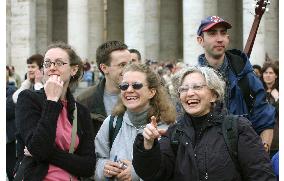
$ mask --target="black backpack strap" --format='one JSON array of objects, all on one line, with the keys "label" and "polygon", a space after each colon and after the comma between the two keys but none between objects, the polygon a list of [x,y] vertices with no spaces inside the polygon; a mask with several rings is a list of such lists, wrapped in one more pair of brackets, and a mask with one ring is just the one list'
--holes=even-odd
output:
[{"label": "black backpack strap", "polygon": [[[236,168],[236,169],[240,171],[240,168],[238,161],[238,129],[237,124],[238,116],[232,115],[227,115],[222,123],[222,131],[225,142],[226,145],[229,152],[230,156],[233,161]],[[238,172],[240,173],[242,172]]]},{"label": "black backpack strap", "polygon": [[[243,76],[238,82],[238,85],[240,88],[243,96],[249,113],[251,113],[253,109],[255,100],[255,93],[250,89],[249,82],[247,76]],[[244,69],[245,65],[245,64],[241,57],[240,57],[229,52],[226,52],[227,57],[228,56],[230,63],[230,65],[235,75],[237,75]]]},{"label": "black backpack strap", "polygon": [[183,132],[181,129],[181,125],[182,124],[178,123],[177,124],[173,131],[171,135],[170,142],[171,140],[171,146],[175,155],[177,155],[178,145],[179,147],[180,141],[181,136],[182,138]]},{"label": "black backpack strap", "polygon": [[115,127],[113,127],[114,117],[113,115],[110,116],[109,125],[109,134],[110,150],[111,150],[113,143],[122,125],[123,117],[123,115],[119,115],[117,118]]}]

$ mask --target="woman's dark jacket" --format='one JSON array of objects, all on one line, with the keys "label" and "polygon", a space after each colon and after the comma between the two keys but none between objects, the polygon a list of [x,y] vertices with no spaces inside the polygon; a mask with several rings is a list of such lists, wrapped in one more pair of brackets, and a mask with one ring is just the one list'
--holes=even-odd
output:
[{"label": "woman's dark jacket", "polygon": [[[17,128],[24,141],[25,145],[31,154],[32,156],[33,163],[28,166],[25,170],[25,180],[41,180],[46,176],[50,163],[65,170],[75,176],[82,177],[88,177],[94,175],[96,156],[95,158],[94,137],[92,131],[92,125],[90,115],[86,108],[77,102],[77,134],[79,138],[79,144],[73,155],[56,147],[55,141],[57,122],[59,115],[62,110],[63,106],[60,101],[56,102],[48,100],[47,101],[44,89],[37,91],[25,90],[20,93],[19,96],[16,107],[16,120]],[[73,116],[73,112],[75,108],[75,101],[69,89],[66,94],[67,102],[68,119],[72,125]]]},{"label": "woman's dark jacket", "polygon": [[143,144],[143,137],[140,133],[135,139],[133,151],[133,165],[136,172],[143,180],[157,180],[164,181],[168,180],[183,181],[189,180],[192,181],[206,180],[213,181],[231,181],[250,180],[254,181],[263,180],[275,180],[268,154],[265,151],[260,139],[251,126],[251,124],[247,119],[240,117],[238,120],[238,163],[242,171],[238,172],[229,154],[222,134],[222,130],[221,126],[224,119],[224,115],[214,115],[209,113],[205,128],[200,134],[198,139],[195,138],[195,131],[191,119],[188,115],[184,115],[181,119],[178,124],[182,124],[181,128],[182,134],[176,155],[170,140],[177,124],[170,127],[165,135],[159,141],[155,140],[153,147],[149,150],[145,150]]}]

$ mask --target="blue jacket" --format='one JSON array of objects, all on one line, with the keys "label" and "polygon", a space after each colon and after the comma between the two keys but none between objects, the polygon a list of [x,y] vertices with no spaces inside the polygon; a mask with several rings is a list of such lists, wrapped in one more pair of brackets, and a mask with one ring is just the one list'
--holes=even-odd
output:
[{"label": "blue jacket", "polygon": [[[231,60],[226,56],[229,63],[228,65],[229,67],[228,81],[230,82],[230,88],[229,86],[230,94],[229,101],[225,104],[229,112],[236,115],[247,115],[247,117],[251,122],[255,131],[259,134],[264,130],[269,128],[273,129],[275,120],[275,108],[267,102],[266,97],[266,93],[264,89],[263,85],[259,78],[254,74],[253,69],[247,55],[239,50],[233,49],[235,50],[230,50],[226,52],[227,56],[229,52],[229,54],[234,55],[229,57],[237,57],[244,61],[244,66],[243,70],[239,74],[235,74],[230,64]],[[255,95],[255,100],[252,112],[249,113],[243,95],[239,86],[238,85],[238,80],[245,76],[247,76],[250,88]],[[198,63],[202,66],[206,65],[205,62],[205,55],[203,54],[199,56]]]}]

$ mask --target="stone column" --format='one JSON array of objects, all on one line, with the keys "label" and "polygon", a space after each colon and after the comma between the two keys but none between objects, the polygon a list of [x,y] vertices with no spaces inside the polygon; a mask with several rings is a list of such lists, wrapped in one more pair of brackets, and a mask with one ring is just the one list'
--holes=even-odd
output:
[{"label": "stone column", "polygon": [[219,15],[218,12],[218,2],[220,1],[205,0],[204,1],[204,17],[206,17],[216,15],[218,16]]},{"label": "stone column", "polygon": [[[6,0],[6,65],[10,65],[11,63],[11,0]],[[4,3],[3,4],[4,6]]]},{"label": "stone column", "polygon": [[68,30],[67,23],[67,0],[63,0],[57,1],[59,0],[53,0],[52,3],[52,41],[62,41],[67,43],[67,37],[68,33],[67,28]]},{"label": "stone column", "polygon": [[218,14],[221,17],[225,20],[229,22],[232,26],[232,27],[228,32],[230,36],[230,40],[229,49],[236,48],[242,50],[243,45],[243,41],[242,38],[240,38],[242,35],[242,25],[243,27],[242,20],[242,13],[240,13],[240,11],[242,12],[242,3],[241,1],[229,0],[218,0],[218,9],[220,10]]},{"label": "stone column", "polygon": [[83,60],[87,58],[88,54],[88,1],[86,0],[69,0],[68,3],[68,43],[75,48],[78,54],[82,59]]},{"label": "stone column", "polygon": [[270,58],[274,59],[279,59],[279,15],[279,0],[270,0],[271,2],[272,3],[268,6],[269,10],[269,11],[264,13],[263,17],[265,20],[265,48],[266,52]]},{"label": "stone column", "polygon": [[107,34],[107,40],[116,40],[124,42],[124,1],[122,0],[107,0],[106,24]]},{"label": "stone column", "polygon": [[188,64],[189,65],[196,65],[198,56],[203,52],[202,47],[198,44],[196,39],[197,35],[197,31],[201,21],[204,17],[203,13],[204,7],[203,1],[197,1],[193,4],[192,2],[187,0],[183,0],[183,59],[184,63]]},{"label": "stone column", "polygon": [[162,0],[160,3],[161,8],[160,23],[160,59],[164,61],[171,61],[178,58],[179,50],[180,37],[179,32],[180,34],[179,13],[179,7],[180,3],[178,1],[168,0]]},{"label": "stone column", "polygon": [[130,47],[128,48],[134,48],[138,50],[141,54],[143,58],[145,54],[145,36],[144,32],[145,28],[145,10],[144,1],[138,0],[125,0],[124,3],[124,39],[125,43]]},{"label": "stone column", "polygon": [[[262,65],[265,59],[265,55],[264,38],[264,24],[265,18],[262,18],[259,26],[254,44],[250,57],[250,61],[252,65],[255,64],[257,64]],[[254,15],[253,15],[255,11],[254,7],[252,5],[253,2],[249,0],[243,0],[243,42],[244,48],[247,41],[253,22],[254,19]]]},{"label": "stone column", "polygon": [[35,53],[36,47],[35,48],[36,43],[35,42],[36,32],[35,27],[36,23],[35,12],[35,7],[36,3],[35,0],[24,0],[20,1],[16,0],[12,0],[11,3],[11,43],[12,41],[11,50],[11,64],[15,66],[16,72],[21,76],[22,80],[27,70],[26,59],[30,56]]},{"label": "stone column", "polygon": [[157,60],[159,59],[160,45],[160,0],[146,0],[145,3],[146,14],[145,21],[145,34],[146,46],[146,50],[145,57],[142,57],[142,59],[153,59]]},{"label": "stone column", "polygon": [[105,29],[104,22],[104,1],[102,0],[90,0],[89,3],[88,11],[89,13],[89,23],[88,44],[89,42],[88,49],[88,57],[89,61],[96,61],[96,50],[98,46],[104,42],[104,27]]},{"label": "stone column", "polygon": [[51,43],[52,39],[52,1],[48,0],[40,0],[36,1],[36,46],[36,52],[41,54],[45,54],[44,53],[48,45]]}]

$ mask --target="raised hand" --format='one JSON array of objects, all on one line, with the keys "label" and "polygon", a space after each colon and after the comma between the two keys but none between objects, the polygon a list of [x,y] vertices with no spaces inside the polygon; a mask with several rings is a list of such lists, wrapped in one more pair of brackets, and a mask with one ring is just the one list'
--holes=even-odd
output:
[{"label": "raised hand", "polygon": [[47,100],[56,101],[56,103],[59,99],[61,95],[63,90],[63,86],[64,82],[60,79],[60,76],[55,75],[51,75],[44,85],[44,89],[47,97]]},{"label": "raised hand", "polygon": [[151,118],[151,123],[147,124],[143,131],[144,141],[144,148],[147,149],[147,150],[152,148],[153,144],[155,139],[160,137],[160,134],[157,128],[157,125],[156,118],[157,117],[153,116]]}]

